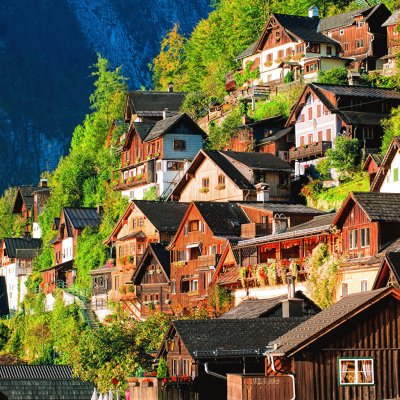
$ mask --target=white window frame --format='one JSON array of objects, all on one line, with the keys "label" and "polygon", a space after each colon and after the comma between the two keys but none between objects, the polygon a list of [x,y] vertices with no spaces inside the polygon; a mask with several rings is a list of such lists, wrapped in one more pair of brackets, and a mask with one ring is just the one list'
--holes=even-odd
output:
[{"label": "white window frame", "polygon": [[361,279],[360,288],[361,292],[369,291],[368,290],[368,281],[367,279],[363,279],[362,281]]},{"label": "white window frame", "polygon": [[339,35],[342,36],[344,35],[344,29],[340,29],[339,31]]},{"label": "white window frame", "polygon": [[[361,248],[366,248],[370,247],[370,231],[369,227],[365,227],[360,229],[360,240]],[[368,231],[368,235],[366,234]],[[367,240],[368,238],[368,242]],[[364,245],[363,243],[364,241]]]},{"label": "white window frame", "polygon": [[179,359],[174,358],[173,360],[172,358],[172,375],[174,375],[178,376],[180,373],[179,363]]},{"label": "white window frame", "polygon": [[358,230],[356,229],[352,229],[350,230],[349,231],[349,249],[352,250],[358,249]]},{"label": "white window frame", "polygon": [[[370,357],[361,357],[357,358],[338,358],[338,380],[339,386],[368,386],[375,385],[375,375],[374,366],[375,362],[374,358]],[[360,368],[360,361],[371,361],[371,369],[370,373],[372,376],[372,382],[359,382],[358,380]],[[346,362],[350,362],[354,360],[355,366],[355,374],[354,372],[355,382],[343,382],[346,375],[342,374],[347,372],[343,371],[343,364]],[[362,370],[361,373],[365,373]]]}]

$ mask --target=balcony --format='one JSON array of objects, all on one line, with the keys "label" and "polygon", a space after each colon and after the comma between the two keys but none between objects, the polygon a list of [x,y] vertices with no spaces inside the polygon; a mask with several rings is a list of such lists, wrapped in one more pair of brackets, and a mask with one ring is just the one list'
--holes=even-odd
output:
[{"label": "balcony", "polygon": [[215,267],[219,260],[220,256],[221,255],[215,254],[211,254],[213,255],[202,255],[197,258],[197,259],[189,261],[190,265],[195,267],[197,269],[195,270],[202,269],[209,269],[209,267]]},{"label": "balcony", "polygon": [[134,177],[130,177],[126,179],[115,179],[113,182],[114,190],[126,190],[133,187],[147,184],[152,183],[148,178],[147,173],[143,174],[139,174]]},{"label": "balcony", "polygon": [[235,90],[236,87],[235,76],[236,71],[232,71],[225,76],[225,88],[227,92],[231,92]]},{"label": "balcony", "polygon": [[258,223],[250,223],[246,224],[242,224],[241,227],[241,237],[246,238],[253,238],[267,235],[270,233],[266,224]]},{"label": "balcony", "polygon": [[321,142],[313,143],[289,150],[289,161],[304,160],[310,159],[314,159],[325,155],[326,150],[332,148],[332,141],[323,141]]}]

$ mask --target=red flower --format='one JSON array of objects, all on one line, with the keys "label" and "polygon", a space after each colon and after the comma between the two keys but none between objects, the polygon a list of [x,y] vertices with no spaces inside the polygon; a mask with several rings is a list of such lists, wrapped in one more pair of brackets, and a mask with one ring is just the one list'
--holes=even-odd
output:
[{"label": "red flower", "polygon": [[113,385],[117,385],[119,383],[117,378],[113,378],[112,377],[111,382]]},{"label": "red flower", "polygon": [[177,381],[178,383],[178,377],[174,375],[172,376],[170,377],[172,378],[170,378],[172,382],[176,383]]},{"label": "red flower", "polygon": [[184,382],[190,382],[190,376],[189,376],[185,374],[181,376],[181,381]]},{"label": "red flower", "polygon": [[146,378],[142,380],[142,382],[149,383],[151,382],[151,379],[147,378]]},{"label": "red flower", "polygon": [[168,382],[168,380],[166,377],[162,379],[162,383],[165,384],[169,383]]}]

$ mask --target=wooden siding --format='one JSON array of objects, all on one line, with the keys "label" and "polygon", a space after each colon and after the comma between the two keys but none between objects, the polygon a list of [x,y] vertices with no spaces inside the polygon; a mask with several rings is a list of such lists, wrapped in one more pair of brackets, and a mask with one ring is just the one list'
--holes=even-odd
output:
[{"label": "wooden siding", "polygon": [[[346,400],[363,399],[367,400],[390,399],[400,398],[400,306],[398,301],[391,297],[386,299],[355,317],[314,344],[308,347],[307,351],[302,352],[295,356],[293,361],[294,367],[293,371],[296,377],[297,400]],[[339,357],[374,357],[375,384],[370,386],[338,386],[338,361]]]}]

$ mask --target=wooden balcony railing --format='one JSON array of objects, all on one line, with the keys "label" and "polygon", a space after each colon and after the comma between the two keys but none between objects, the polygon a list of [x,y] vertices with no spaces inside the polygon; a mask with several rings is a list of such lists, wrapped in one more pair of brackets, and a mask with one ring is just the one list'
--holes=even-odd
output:
[{"label": "wooden balcony railing", "polygon": [[261,236],[265,236],[269,234],[270,233],[267,225],[266,224],[258,223],[249,223],[247,224],[242,224],[241,227],[241,237],[246,238],[253,238]]},{"label": "wooden balcony railing", "polygon": [[218,262],[220,255],[214,254],[212,255],[202,255],[198,257],[198,258],[194,260],[190,260],[188,263],[192,266],[193,266],[197,269],[199,269],[216,266]]},{"label": "wooden balcony railing", "polygon": [[114,189],[119,190],[123,190],[128,189],[132,187],[139,186],[146,184],[151,183],[148,178],[147,174],[140,174],[135,177],[130,177],[126,179],[115,180],[114,183]]},{"label": "wooden balcony railing", "polygon": [[326,151],[332,147],[332,141],[323,141],[321,142],[313,143],[289,150],[289,160],[291,161],[309,159],[316,158],[324,155]]}]

